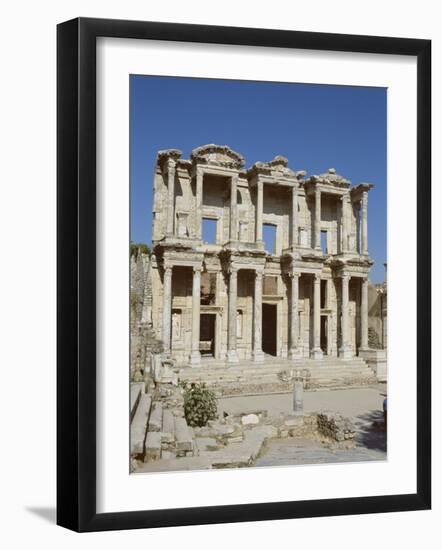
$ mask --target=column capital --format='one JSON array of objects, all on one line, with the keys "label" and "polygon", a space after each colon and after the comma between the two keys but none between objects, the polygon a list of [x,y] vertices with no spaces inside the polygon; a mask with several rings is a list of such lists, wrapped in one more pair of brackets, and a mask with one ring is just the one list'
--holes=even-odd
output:
[{"label": "column capital", "polygon": [[193,266],[193,273],[201,273],[202,269],[202,266]]},{"label": "column capital", "polygon": [[341,274],[341,278],[344,280],[349,280],[350,278],[350,274],[345,272]]},{"label": "column capital", "polygon": [[173,266],[168,264],[166,264],[165,266],[164,264],[163,270],[164,268],[164,273],[168,275],[171,274]]},{"label": "column capital", "polygon": [[317,283],[321,281],[321,274],[317,273],[315,273],[314,276],[314,282]]},{"label": "column capital", "polygon": [[257,278],[258,279],[263,277],[264,275],[264,271],[260,270],[255,270],[255,278]]},{"label": "column capital", "polygon": [[237,266],[229,266],[227,272],[228,270],[229,275],[235,274],[236,275],[238,273],[239,269]]},{"label": "column capital", "polygon": [[176,160],[172,158],[169,157],[167,160],[167,165],[168,169],[175,169],[176,165]]},{"label": "column capital", "polygon": [[298,278],[302,275],[301,272],[296,272],[292,271],[288,273],[288,276],[291,278]]}]

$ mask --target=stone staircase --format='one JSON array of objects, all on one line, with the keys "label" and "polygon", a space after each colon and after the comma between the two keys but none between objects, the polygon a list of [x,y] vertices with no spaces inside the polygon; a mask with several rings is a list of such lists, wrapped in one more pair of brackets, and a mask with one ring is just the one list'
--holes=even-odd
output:
[{"label": "stone staircase", "polygon": [[292,370],[308,369],[310,374],[306,386],[306,390],[327,389],[337,389],[351,386],[355,387],[368,385],[376,382],[376,378],[373,372],[362,358],[357,357],[347,360],[334,357],[325,357],[321,360],[303,359],[292,361],[270,357],[266,357],[265,363],[259,364],[249,361],[243,361],[235,365],[226,365],[226,363],[208,360],[204,361],[197,367],[181,366],[178,370],[179,379],[188,383],[197,382],[203,382],[219,395],[226,396],[230,395],[291,392],[293,387],[293,382],[287,379],[287,374]]},{"label": "stone staircase", "polygon": [[193,431],[188,425],[182,414],[182,407],[168,408],[167,401],[161,395],[157,388],[153,393],[145,393],[145,382],[131,383],[130,392],[130,432],[131,458],[143,462],[152,462],[164,458],[189,457],[194,456],[195,447]]}]

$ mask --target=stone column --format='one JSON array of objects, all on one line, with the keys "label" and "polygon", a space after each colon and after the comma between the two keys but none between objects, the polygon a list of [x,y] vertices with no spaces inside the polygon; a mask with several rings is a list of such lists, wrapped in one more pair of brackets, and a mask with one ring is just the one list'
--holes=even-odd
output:
[{"label": "stone column", "polygon": [[300,273],[295,272],[290,275],[291,279],[291,293],[290,316],[290,340],[289,359],[293,360],[301,356],[299,346],[299,320],[298,309],[299,287],[299,283]]},{"label": "stone column", "polygon": [[292,248],[296,247],[298,244],[298,199],[297,195],[298,193],[297,184],[295,184],[292,189],[292,219],[291,234]]},{"label": "stone column", "polygon": [[254,318],[253,337],[254,341],[253,358],[255,362],[260,362],[264,361],[264,354],[262,350],[262,291],[263,275],[261,271],[256,271],[255,274],[254,301]]},{"label": "stone column", "polygon": [[174,232],[174,195],[175,173],[175,168],[176,164],[173,159],[168,159],[167,163],[168,181],[168,194],[167,217],[167,235],[173,236]]},{"label": "stone column", "polygon": [[347,208],[348,196],[344,194],[341,198],[341,252],[343,253],[348,251],[348,241],[347,216]]},{"label": "stone column", "polygon": [[388,334],[387,329],[388,325],[387,310],[387,295],[383,293],[381,296],[381,304],[382,326],[382,347],[383,349],[387,349],[387,338]]},{"label": "stone column", "polygon": [[365,190],[362,194],[361,205],[361,249],[360,253],[363,255],[368,255],[368,241],[367,218],[368,193]]},{"label": "stone column", "polygon": [[361,284],[361,295],[360,318],[361,339],[360,342],[360,352],[369,349],[368,342],[368,277],[363,277]]},{"label": "stone column", "polygon": [[171,326],[172,292],[172,267],[166,266],[164,270],[163,285],[163,312],[162,327],[163,341],[164,349],[166,353],[170,352],[171,348]]},{"label": "stone column", "polygon": [[231,179],[231,194],[230,217],[230,241],[234,242],[238,241],[238,226],[237,203],[237,188],[238,174],[234,174]]},{"label": "stone column", "polygon": [[228,315],[228,342],[227,361],[230,363],[238,363],[239,361],[237,350],[237,280],[238,272],[237,268],[231,267],[230,269],[229,284]]},{"label": "stone column", "polygon": [[314,225],[315,231],[315,249],[321,250],[320,230],[321,216],[321,192],[317,187],[315,190],[315,221]]},{"label": "stone column", "polygon": [[322,350],[320,346],[320,313],[321,291],[321,279],[319,274],[315,274],[313,282],[313,348],[311,351],[311,357],[315,359],[322,359],[323,355]]},{"label": "stone column", "polygon": [[342,276],[341,319],[341,340],[340,357],[347,358],[352,358],[352,353],[351,348],[348,341],[349,337],[349,274],[343,274]]},{"label": "stone column", "polygon": [[195,198],[196,202],[195,206],[196,208],[196,218],[197,238],[200,239],[202,238],[202,205],[203,183],[203,170],[199,167],[197,167],[196,172],[196,190],[195,188],[196,196]]},{"label": "stone column", "polygon": [[201,273],[201,266],[193,267],[192,303],[192,339],[190,359],[190,363],[193,365],[198,365],[201,359],[199,347],[200,345],[200,317]]},{"label": "stone column", "polygon": [[257,242],[262,242],[262,227],[263,205],[263,182],[258,179],[257,184],[257,193],[256,216],[256,229],[255,233]]},{"label": "stone column", "polygon": [[[327,279],[326,304],[326,308],[332,312],[328,317],[327,326],[328,331],[327,338],[328,349],[327,350],[327,355],[332,356],[337,356],[337,337],[336,339],[337,331],[335,330],[336,322],[336,309],[335,300],[332,299],[333,283],[332,279]],[[333,333],[336,336],[333,339]]]}]

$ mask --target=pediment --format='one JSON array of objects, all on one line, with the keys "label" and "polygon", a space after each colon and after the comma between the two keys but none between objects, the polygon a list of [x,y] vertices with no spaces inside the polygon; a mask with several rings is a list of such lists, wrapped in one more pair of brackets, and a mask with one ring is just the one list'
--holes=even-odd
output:
[{"label": "pediment", "polygon": [[191,156],[193,161],[239,169],[244,166],[244,157],[226,145],[222,146],[213,144],[208,144],[199,147],[193,150]]}]

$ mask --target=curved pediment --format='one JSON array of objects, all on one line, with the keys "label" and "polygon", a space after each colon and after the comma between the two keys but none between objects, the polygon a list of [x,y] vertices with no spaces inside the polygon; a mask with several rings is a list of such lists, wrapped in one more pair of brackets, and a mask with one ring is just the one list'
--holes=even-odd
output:
[{"label": "curved pediment", "polygon": [[191,154],[191,160],[208,164],[213,164],[226,167],[238,169],[244,167],[244,157],[227,146],[223,146],[214,144],[207,144],[194,149]]}]

